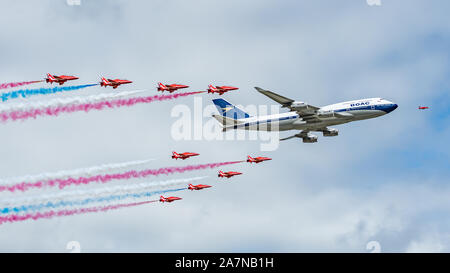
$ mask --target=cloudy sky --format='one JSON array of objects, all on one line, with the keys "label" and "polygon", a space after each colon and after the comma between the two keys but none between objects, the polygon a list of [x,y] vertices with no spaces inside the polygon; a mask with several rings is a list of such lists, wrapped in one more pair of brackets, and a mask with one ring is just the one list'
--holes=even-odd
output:
[{"label": "cloudy sky", "polygon": [[[201,192],[180,192],[183,201],[167,205],[150,205],[102,213],[0,225],[0,252],[67,252],[66,246],[69,241],[79,241],[82,251],[121,252],[367,252],[367,242],[378,241],[383,252],[448,252],[450,248],[450,181],[449,72],[450,22],[448,18],[449,1],[383,0],[381,6],[369,6],[365,0],[278,1],[272,0],[239,1],[81,0],[81,6],[70,6],[63,0],[18,1],[0,0],[0,82],[42,79],[46,73],[77,75],[80,83],[98,82],[100,75],[134,80],[133,86],[120,87],[120,90],[148,89],[148,94],[155,94],[156,81],[190,84],[192,91],[205,89],[209,83],[235,85],[241,89],[223,96],[231,102],[244,105],[270,105],[275,103],[252,89],[258,86],[319,106],[360,98],[383,97],[400,105],[397,110],[380,118],[337,126],[341,135],[333,138],[319,137],[319,143],[305,144],[298,140],[285,141],[274,151],[260,151],[261,140],[177,140],[170,134],[176,118],[170,115],[175,107],[184,105],[193,110],[194,97],[119,109],[66,115],[0,124],[0,176],[4,178],[85,167],[107,163],[152,158],[151,167],[158,167],[244,159],[247,154],[270,156],[274,161],[256,165],[239,164],[225,170],[243,171],[245,175],[225,181],[218,180],[215,170],[198,171],[176,176],[152,178],[158,180],[182,177],[211,176],[202,182],[215,187]],[[171,150],[200,152],[201,156],[186,162],[174,162],[169,159]],[[93,87],[58,96],[82,96],[115,91]],[[195,98],[207,107],[212,96],[204,94]],[[431,111],[417,111],[419,105],[431,106]],[[31,101],[46,100],[54,96],[28,98]],[[2,193],[1,198],[14,198],[19,195]]]}]

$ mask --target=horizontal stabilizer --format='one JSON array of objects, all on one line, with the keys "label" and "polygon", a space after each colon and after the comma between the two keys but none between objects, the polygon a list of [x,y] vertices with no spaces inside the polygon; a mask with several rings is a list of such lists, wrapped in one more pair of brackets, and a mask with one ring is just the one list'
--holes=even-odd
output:
[{"label": "horizontal stabilizer", "polygon": [[224,132],[230,130],[237,129],[237,126],[235,125],[226,125],[228,126],[224,126],[222,130]]},{"label": "horizontal stabilizer", "polygon": [[220,115],[213,114],[212,116],[220,123],[225,127],[225,126],[234,125],[242,123],[242,121],[237,120]]}]

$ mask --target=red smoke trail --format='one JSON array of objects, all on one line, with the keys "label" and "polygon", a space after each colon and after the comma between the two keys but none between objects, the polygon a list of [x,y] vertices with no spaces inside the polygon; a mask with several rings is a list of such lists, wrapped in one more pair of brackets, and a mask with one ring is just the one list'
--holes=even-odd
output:
[{"label": "red smoke trail", "polygon": [[53,179],[34,182],[24,182],[16,184],[6,185],[0,185],[0,192],[7,190],[13,192],[17,190],[24,191],[28,190],[31,188],[40,188],[48,186],[51,187],[57,186],[61,189],[72,184],[75,185],[87,184],[95,182],[100,183],[106,183],[115,180],[138,178],[141,178],[149,176],[157,176],[163,174],[167,175],[177,173],[183,173],[187,171],[191,171],[212,168],[216,168],[222,166],[240,163],[245,161],[233,161],[231,162],[209,163],[208,164],[190,165],[182,167],[168,167],[157,169],[148,169],[139,171],[133,170],[122,173],[96,175],[96,176],[72,178],[60,179]]},{"label": "red smoke trail", "polygon": [[16,222],[25,221],[31,219],[35,220],[42,219],[48,219],[56,217],[68,216],[80,214],[99,212],[105,212],[110,210],[114,210],[122,208],[131,207],[147,204],[160,201],[158,200],[152,200],[150,201],[139,202],[124,204],[112,205],[101,207],[94,207],[75,209],[71,210],[51,211],[40,213],[40,212],[32,214],[16,215],[16,214],[5,216],[0,216],[0,224],[8,222]]},{"label": "red smoke trail", "polygon": [[0,113],[0,119],[3,123],[11,119],[14,121],[19,119],[24,120],[30,118],[35,118],[38,116],[57,116],[62,113],[70,113],[82,111],[87,112],[94,110],[101,110],[105,108],[116,108],[126,106],[132,106],[141,103],[150,103],[156,101],[161,101],[174,99],[181,97],[202,93],[205,91],[200,91],[198,92],[190,92],[165,95],[158,95],[146,97],[137,97],[125,99],[108,100],[104,101],[73,104],[61,106],[52,106],[44,108],[38,108],[26,110],[19,110]]},{"label": "red smoke trail", "polygon": [[28,81],[26,82],[20,82],[8,83],[4,83],[0,84],[0,89],[3,89],[17,87],[34,83],[43,82],[41,81]]}]

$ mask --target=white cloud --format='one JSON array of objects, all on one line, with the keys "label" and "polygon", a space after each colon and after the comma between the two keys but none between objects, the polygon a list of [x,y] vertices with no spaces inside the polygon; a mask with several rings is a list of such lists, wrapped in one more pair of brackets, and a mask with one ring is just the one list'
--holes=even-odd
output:
[{"label": "white cloud", "polygon": [[[108,213],[3,225],[0,235],[1,251],[66,251],[67,242],[77,240],[85,251],[366,251],[366,242],[379,240],[383,251],[402,251],[427,247],[428,241],[435,250],[446,245],[445,230],[449,223],[436,216],[425,226],[422,220],[430,215],[444,215],[450,206],[446,200],[448,172],[425,165],[413,168],[423,155],[414,153],[419,148],[434,154],[440,145],[444,159],[448,157],[448,130],[437,131],[432,128],[429,118],[415,111],[418,104],[431,100],[444,92],[435,86],[446,81],[448,66],[445,62],[445,50],[428,50],[430,35],[446,37],[447,2],[397,1],[373,9],[363,4],[342,4],[332,0],[327,7],[312,1],[287,1],[280,4],[269,1],[190,2],[182,1],[113,1],[100,5],[93,1],[85,1],[77,8],[49,1],[39,4],[7,3],[0,23],[12,27],[0,29],[1,82],[42,78],[46,72],[77,74],[82,82],[98,81],[99,74],[130,78],[137,88],[148,88],[153,95],[157,80],[191,84],[193,90],[204,89],[209,83],[236,84],[241,91],[226,96],[228,100],[242,104],[273,103],[252,90],[257,85],[315,105],[321,105],[354,98],[378,96],[392,99],[401,106],[386,117],[339,126],[340,136],[336,138],[320,138],[318,145],[306,145],[296,141],[284,142],[276,152],[267,153],[275,159],[263,166],[238,165],[232,168],[244,172],[244,176],[227,181],[210,180],[214,187],[209,192],[183,193],[184,201],[173,206],[147,206]],[[170,118],[171,101],[100,112],[82,113],[0,125],[0,140],[3,144],[0,168],[3,177],[7,177],[145,158],[158,158],[158,167],[176,164],[168,158],[171,150],[199,151],[202,155],[192,163],[241,158],[259,151],[258,142],[176,141],[168,139],[174,119]],[[422,236],[430,226],[436,228],[437,237]],[[83,93],[98,94],[106,89],[94,88]],[[175,102],[192,105],[193,98],[185,98]],[[425,132],[432,134],[434,139],[421,135]],[[199,175],[216,173],[208,170]]]},{"label": "white cloud", "polygon": [[445,242],[448,243],[448,237],[444,240],[437,235],[435,234],[431,234],[431,235],[424,237],[426,238],[421,238],[417,240],[413,240],[408,246],[406,250],[406,252],[411,253],[436,253],[440,252],[447,251],[448,248],[444,245],[443,246],[443,241],[447,241]]}]

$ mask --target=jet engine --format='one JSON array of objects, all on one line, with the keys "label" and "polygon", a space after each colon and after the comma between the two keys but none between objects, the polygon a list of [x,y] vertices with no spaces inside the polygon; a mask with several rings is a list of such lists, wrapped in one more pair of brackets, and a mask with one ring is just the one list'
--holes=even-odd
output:
[{"label": "jet engine", "polygon": [[290,109],[297,110],[301,110],[308,109],[308,104],[304,102],[298,101],[293,102],[290,106],[292,108]]},{"label": "jet engine", "polygon": [[317,142],[318,138],[317,136],[312,134],[308,134],[308,135],[302,138],[303,139],[303,143],[313,143]]},{"label": "jet engine", "polygon": [[339,132],[337,129],[329,128],[331,129],[325,130],[323,131],[323,135],[324,137],[328,137],[337,136]]}]

